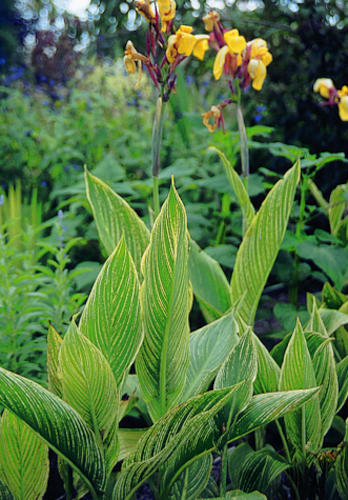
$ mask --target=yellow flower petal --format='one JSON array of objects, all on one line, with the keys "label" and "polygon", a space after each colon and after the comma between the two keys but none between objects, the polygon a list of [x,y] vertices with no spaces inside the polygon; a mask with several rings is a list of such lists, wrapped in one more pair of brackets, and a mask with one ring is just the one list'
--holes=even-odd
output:
[{"label": "yellow flower petal", "polygon": [[196,42],[194,35],[183,33],[182,33],[178,40],[178,53],[183,55],[186,56],[190,56],[193,50],[194,46]]},{"label": "yellow flower petal", "polygon": [[208,50],[209,46],[208,42],[209,36],[207,35],[195,35],[196,43],[193,50],[193,55],[199,59],[202,60],[204,59],[204,55],[207,50]]},{"label": "yellow flower petal", "polygon": [[245,48],[246,46],[246,41],[244,37],[243,36],[239,36],[239,33],[237,29],[232,30],[224,33],[224,39],[229,48],[229,50],[233,53],[238,54],[242,52]]},{"label": "yellow flower petal", "polygon": [[171,35],[168,39],[168,44],[166,52],[166,56],[169,62],[172,63],[175,59],[177,55],[177,50],[175,46],[175,44],[177,40],[177,35]]},{"label": "yellow flower petal", "polygon": [[348,95],[341,97],[340,101],[338,104],[339,116],[342,121],[348,121]]},{"label": "yellow flower petal", "polygon": [[251,59],[248,65],[248,71],[250,76],[252,80],[252,87],[256,90],[261,90],[264,81],[266,77],[267,71],[266,73],[266,68],[262,61],[258,59]]},{"label": "yellow flower petal", "polygon": [[132,74],[136,73],[136,64],[134,60],[132,59],[127,55],[125,55],[124,58],[124,62],[126,70],[128,73]]},{"label": "yellow flower petal", "polygon": [[318,78],[314,84],[313,88],[314,92],[319,92],[321,96],[325,98],[329,98],[329,90],[334,87],[334,85],[332,80],[328,78]]},{"label": "yellow flower petal", "polygon": [[181,33],[191,34],[193,30],[193,27],[191,26],[185,25],[181,25],[177,31],[176,33],[178,34]]},{"label": "yellow flower petal", "polygon": [[222,74],[226,56],[229,51],[227,44],[226,46],[222,47],[217,54],[214,62],[213,71],[214,76],[216,80],[220,79],[220,78]]},{"label": "yellow flower petal", "polygon": [[205,16],[204,16],[202,20],[203,20],[205,27],[206,31],[213,31],[214,27],[214,24],[219,21],[220,21],[220,15],[215,11],[211,11]]},{"label": "yellow flower petal", "polygon": [[261,59],[265,66],[267,66],[272,62],[273,58],[271,53],[267,51],[261,58]]},{"label": "yellow flower petal", "polygon": [[341,97],[348,96],[348,86],[344,85],[341,89],[337,91],[339,96]]}]

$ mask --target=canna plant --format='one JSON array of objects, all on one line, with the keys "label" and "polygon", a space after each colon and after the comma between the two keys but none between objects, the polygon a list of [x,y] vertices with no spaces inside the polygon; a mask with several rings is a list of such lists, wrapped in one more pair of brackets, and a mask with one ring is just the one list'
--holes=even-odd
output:
[{"label": "canna plant", "polygon": [[[276,420],[307,408],[318,407],[319,387],[314,377],[304,384],[276,384],[279,368],[251,330],[255,306],[249,312],[244,303],[253,304],[259,300],[259,294],[252,290],[239,297],[239,303],[202,328],[189,334],[188,317],[192,302],[192,289],[189,278],[189,246],[185,209],[173,184],[151,231],[147,230],[134,211],[111,189],[86,171],[87,193],[102,241],[111,248],[110,237],[115,245],[96,280],[79,321],[73,320],[63,338],[51,326],[48,336],[48,389],[5,369],[0,369],[0,402],[6,409],[2,417],[2,439],[6,444],[6,452],[0,455],[0,492],[6,498],[41,498],[46,487],[48,474],[48,447],[59,456],[59,468],[68,498],[79,498],[88,490],[93,499],[131,499],[144,481],[150,485],[155,498],[195,498],[227,495],[228,444]],[[251,223],[245,237],[263,234],[264,228],[262,213],[283,185],[285,191],[280,194],[291,205],[298,177],[297,164],[279,185],[274,187]],[[135,403],[141,409],[149,426],[143,430],[122,428],[122,419]],[[221,454],[222,473],[219,487],[211,479],[212,453]],[[205,260],[201,271],[208,273],[217,266]],[[125,390],[133,384],[134,388],[127,401],[120,399]],[[273,255],[266,254],[263,274],[267,273]],[[263,283],[262,270],[256,266],[254,272],[257,282]],[[123,462],[120,472],[116,472],[115,465],[121,458]],[[241,286],[242,275],[231,288]],[[207,301],[209,313],[216,309]],[[278,219],[280,209],[272,216]],[[136,374],[128,373],[135,366]],[[247,252],[240,247],[242,257]],[[275,240],[281,236],[275,231]]]}]

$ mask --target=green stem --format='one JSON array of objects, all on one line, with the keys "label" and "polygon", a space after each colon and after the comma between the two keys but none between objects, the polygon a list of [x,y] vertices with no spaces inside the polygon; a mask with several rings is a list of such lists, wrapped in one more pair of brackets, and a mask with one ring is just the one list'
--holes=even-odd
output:
[{"label": "green stem", "polygon": [[224,446],[223,451],[221,458],[221,469],[220,490],[220,496],[224,498],[226,494],[227,476],[227,463],[228,447],[227,442]]},{"label": "green stem", "polygon": [[158,181],[158,176],[160,168],[160,155],[162,138],[163,126],[163,120],[165,108],[163,101],[162,96],[159,96],[157,100],[156,108],[154,117],[152,133],[152,165],[153,187],[153,200],[154,216],[157,217],[159,210],[159,204]]},{"label": "green stem", "polygon": [[288,444],[287,442],[280,423],[277,419],[276,422],[276,423],[281,440],[282,441],[286,457],[288,462],[291,463],[291,458],[289,449]]},{"label": "green stem", "polygon": [[[242,109],[239,102],[237,104],[237,120],[239,132],[240,147],[241,159],[241,167],[243,182],[247,193],[248,189],[249,165],[249,156],[248,141]],[[243,235],[245,234],[247,227],[247,222],[243,215]]]}]

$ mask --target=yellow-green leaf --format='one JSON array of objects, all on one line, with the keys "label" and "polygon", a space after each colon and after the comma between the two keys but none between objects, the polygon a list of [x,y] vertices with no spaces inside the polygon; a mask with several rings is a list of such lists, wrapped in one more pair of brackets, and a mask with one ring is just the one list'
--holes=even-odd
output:
[{"label": "yellow-green leaf", "polygon": [[188,239],[185,210],[173,184],[169,194],[153,227],[149,246],[142,261],[142,270],[144,277],[141,289],[141,304],[145,335],[143,343],[136,361],[136,369],[144,399],[148,406],[151,418],[155,421],[166,413],[179,399],[183,391],[189,359],[189,330],[188,317],[191,297],[188,276]]},{"label": "yellow-green leaf", "polygon": [[299,180],[300,172],[299,161],[285,175],[283,179],[277,182],[267,196],[258,212],[254,217],[245,235],[237,253],[235,265],[231,281],[231,289],[232,303],[236,302],[242,297],[239,313],[243,321],[250,325],[253,323],[259,300],[264,287],[277,255],[284,236],[294,199],[297,184]]},{"label": "yellow-green leaf", "polygon": [[125,239],[121,238],[117,246],[104,265],[100,272],[89,296],[79,323],[79,330],[100,349],[112,368],[118,387],[120,387],[125,376],[134,360],[142,342],[143,332],[140,316],[139,291],[139,283],[136,270],[133,261],[125,243]]},{"label": "yellow-green leaf", "polygon": [[62,343],[62,339],[61,337],[54,327],[50,324],[48,328],[47,345],[47,363],[48,385],[49,390],[57,395],[61,397],[62,393],[61,381],[59,377],[58,368],[58,359],[60,348]]},{"label": "yellow-green leaf", "polygon": [[88,200],[91,206],[98,230],[99,236],[109,255],[113,252],[116,246],[119,242],[123,234],[130,253],[139,272],[140,264],[142,256],[149,242],[149,231],[141,219],[125,200],[116,193],[105,183],[93,175],[86,169],[85,176],[87,195]]},{"label": "yellow-green leaf", "polygon": [[46,491],[49,471],[48,448],[42,439],[29,427],[15,415],[5,410],[1,419],[0,438],[1,445],[0,450],[0,466],[5,484],[7,485],[16,500],[37,500],[41,499]]}]

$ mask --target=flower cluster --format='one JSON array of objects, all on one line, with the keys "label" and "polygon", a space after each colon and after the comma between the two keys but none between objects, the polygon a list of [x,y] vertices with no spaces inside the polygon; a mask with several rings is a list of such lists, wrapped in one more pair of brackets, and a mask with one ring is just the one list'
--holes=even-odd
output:
[{"label": "flower cluster", "polygon": [[344,85],[340,90],[337,90],[332,80],[328,78],[318,78],[314,84],[313,88],[314,92],[318,93],[328,101],[320,103],[324,106],[327,105],[338,105],[339,116],[342,121],[348,121],[348,86]]},{"label": "flower cluster", "polygon": [[142,54],[137,51],[131,41],[127,42],[124,58],[125,67],[128,73],[138,73],[138,85],[139,87],[142,71],[142,65],[145,65],[151,78],[162,97],[164,102],[168,100],[171,92],[175,90],[176,78],[175,69],[184,59],[192,54],[202,60],[208,47],[209,35],[193,35],[191,26],[182,25],[175,31],[173,23],[176,10],[175,0],[159,0],[155,3],[150,4],[150,0],[137,0],[134,4],[137,10],[148,21],[149,25],[146,35],[146,54]]},{"label": "flower cluster", "polygon": [[210,11],[203,19],[205,25],[205,29],[210,32],[209,41],[210,46],[217,52],[214,63],[213,69],[213,73],[216,80],[220,79],[223,73],[227,76],[229,86],[233,96],[232,100],[226,100],[221,104],[217,106],[213,106],[209,112],[203,114],[203,122],[212,133],[218,126],[223,125],[223,119],[221,115],[218,121],[214,119],[213,125],[207,123],[207,116],[217,116],[217,112],[215,108],[220,109],[220,114],[225,105],[238,99],[239,89],[246,89],[250,84],[256,90],[261,90],[267,74],[267,67],[272,61],[272,56],[268,49],[266,41],[260,38],[255,39],[247,42],[244,36],[240,35],[238,29],[225,30],[220,20],[219,14],[214,11]]}]

